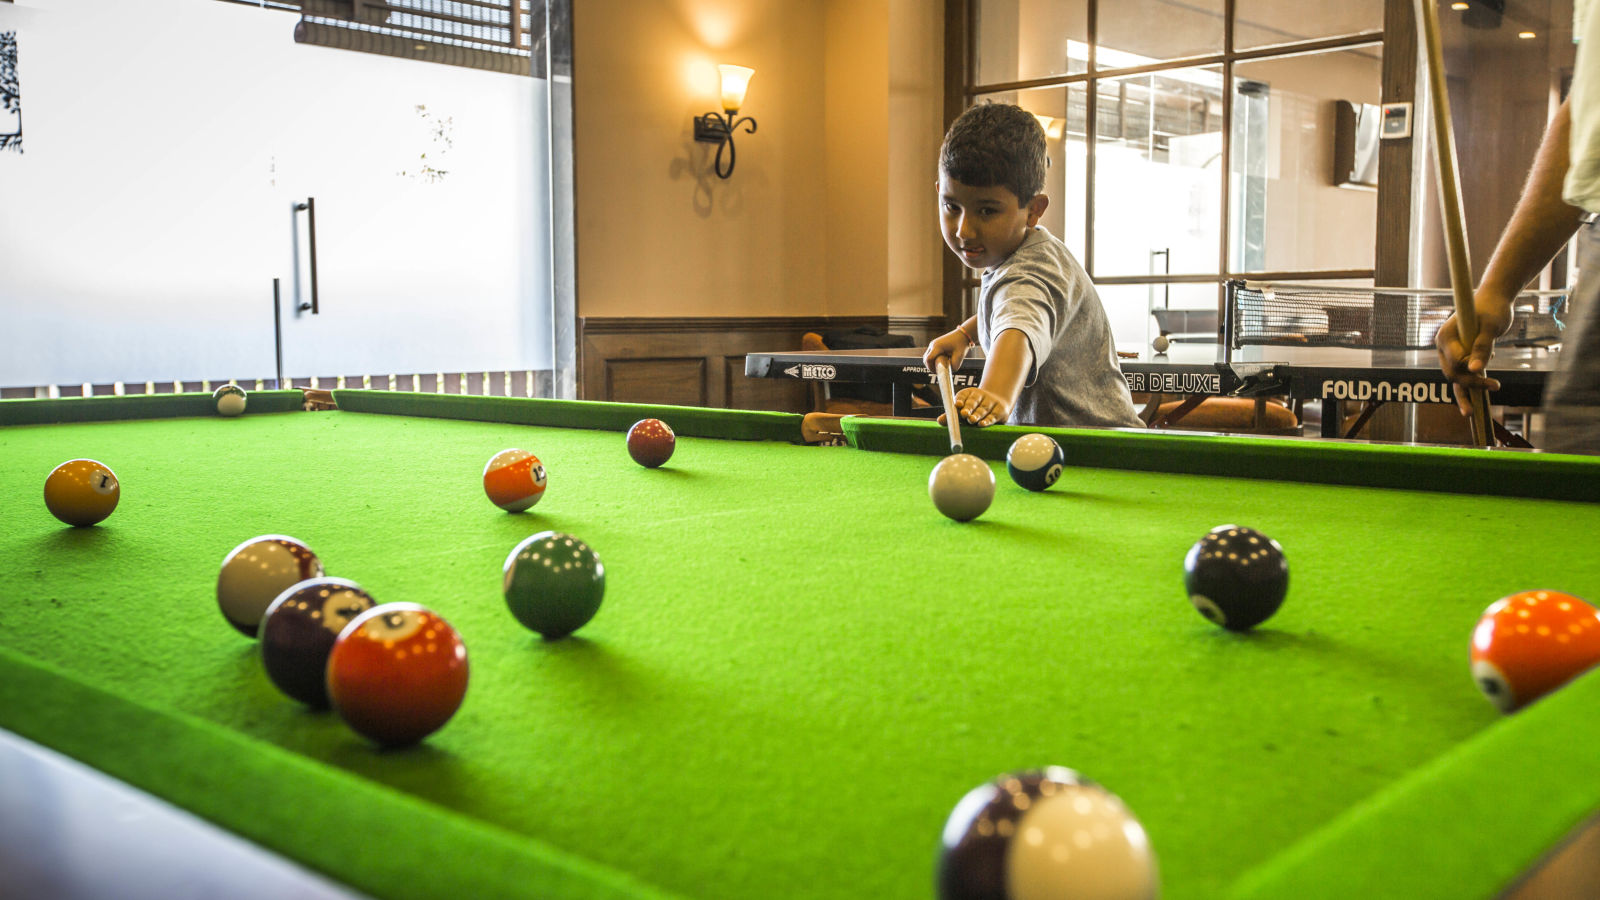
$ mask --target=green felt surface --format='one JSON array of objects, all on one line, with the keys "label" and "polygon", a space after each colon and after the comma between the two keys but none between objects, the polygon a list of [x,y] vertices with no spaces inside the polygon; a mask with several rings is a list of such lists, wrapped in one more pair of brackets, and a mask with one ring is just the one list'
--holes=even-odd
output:
[{"label": "green felt surface", "polygon": [[[1595,533],[1600,507],[1587,504],[1073,468],[1049,494],[1028,494],[1001,480],[993,508],[968,526],[938,517],[925,494],[930,457],[686,437],[664,470],[632,465],[616,432],[340,412],[0,429],[0,670],[29,673],[36,690],[0,692],[0,723],[99,764],[121,754],[118,724],[49,715],[52,669],[84,682],[70,692],[177,718],[138,736],[161,750],[118,768],[119,778],[209,797],[201,812],[364,889],[387,896],[436,896],[432,883],[396,878],[372,858],[316,850],[317,837],[240,828],[266,803],[336,832],[368,789],[456,824],[394,837],[402,849],[439,835],[441,865],[482,878],[491,864],[472,852],[480,828],[511,868],[500,887],[529,896],[600,896],[657,891],[696,897],[926,898],[942,819],[965,790],[1003,771],[1049,764],[1073,766],[1118,792],[1141,817],[1160,855],[1166,897],[1211,897],[1306,841],[1460,748],[1508,729],[1467,677],[1466,636],[1485,604],[1515,590],[1545,586],[1600,597],[1600,563],[1584,541],[1525,538]],[[473,678],[462,712],[420,748],[376,752],[328,715],[305,712],[272,690],[249,642],[225,624],[213,600],[217,563],[239,540],[270,531],[298,536],[379,599],[423,602],[453,622],[468,644]],[[1260,528],[1284,544],[1293,570],[1289,602],[1258,634],[1233,636],[1200,619],[1182,596],[1181,556],[1196,537],[1227,520]],[[606,561],[608,595],[596,619],[573,639],[546,643],[515,625],[499,594],[501,562],[521,537],[547,528],[577,533]],[[119,474],[123,503],[102,527],[69,530],[46,513],[39,495],[50,467],[75,455],[101,459]],[[551,473],[547,497],[527,515],[505,515],[483,498],[478,476],[490,455],[512,445],[535,451]],[[1448,794],[1416,814],[1443,826],[1484,815],[1483,796]],[[1500,871],[1466,865],[1447,872],[1448,896],[1485,896],[1505,881]],[[1524,865],[1571,823],[1565,808],[1530,835]],[[1396,824],[1389,847],[1417,828],[1413,818],[1378,817]],[[364,785],[351,794],[310,788],[322,781]]]},{"label": "green felt surface", "polygon": [[1301,900],[1336,899],[1350,896],[1352,882],[1371,887],[1376,896],[1450,900],[1463,897],[1464,867],[1482,884],[1510,885],[1526,868],[1527,853],[1552,845],[1593,813],[1600,790],[1600,768],[1594,765],[1595,747],[1600,745],[1600,721],[1592,713],[1600,699],[1600,672],[1592,672],[1420,768],[1416,774],[1361,803],[1302,842],[1240,878],[1229,893],[1240,900],[1291,897]]}]

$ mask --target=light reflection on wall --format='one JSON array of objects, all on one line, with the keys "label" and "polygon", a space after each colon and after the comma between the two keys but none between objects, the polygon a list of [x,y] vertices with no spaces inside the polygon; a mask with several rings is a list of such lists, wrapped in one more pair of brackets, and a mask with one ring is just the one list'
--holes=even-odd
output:
[{"label": "light reflection on wall", "polygon": [[707,49],[712,51],[726,49],[745,41],[764,17],[771,3],[758,0],[674,0],[671,5],[685,25]]}]

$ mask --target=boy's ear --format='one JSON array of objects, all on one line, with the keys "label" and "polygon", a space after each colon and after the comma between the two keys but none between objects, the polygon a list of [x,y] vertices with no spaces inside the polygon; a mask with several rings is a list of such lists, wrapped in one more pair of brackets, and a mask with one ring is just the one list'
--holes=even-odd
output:
[{"label": "boy's ear", "polygon": [[1026,206],[1028,217],[1027,221],[1029,228],[1035,227],[1048,206],[1048,198],[1046,194],[1040,193],[1033,197]]}]

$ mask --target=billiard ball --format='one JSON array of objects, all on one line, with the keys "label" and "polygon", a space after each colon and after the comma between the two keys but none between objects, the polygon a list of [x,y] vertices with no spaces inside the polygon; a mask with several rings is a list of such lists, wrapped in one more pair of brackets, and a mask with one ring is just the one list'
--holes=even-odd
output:
[{"label": "billiard ball", "polygon": [[1580,598],[1556,591],[1538,590],[1512,594],[1493,603],[1483,613],[1473,631],[1470,652],[1472,677],[1486,697],[1503,712],[1512,712],[1554,690],[1600,662],[1600,611]]},{"label": "billiard ball", "polygon": [[647,418],[635,423],[629,430],[626,441],[629,454],[640,465],[649,468],[659,467],[669,460],[675,450],[675,435],[671,428],[659,419]]},{"label": "billiard ball", "polygon": [[1153,348],[1157,354],[1162,354],[1166,353],[1170,346],[1170,340],[1166,334],[1156,336],[1152,343]]},{"label": "billiard ball", "polygon": [[91,459],[73,459],[59,465],[47,476],[44,486],[44,501],[51,514],[64,523],[75,526],[90,526],[102,521],[112,513],[120,500],[120,484],[114,473],[106,465]]},{"label": "billiard ball", "polygon": [[1234,525],[1224,525],[1213,529],[1190,548],[1184,560],[1184,582],[1190,601],[1200,613],[1218,625],[1233,631],[1245,631],[1266,620],[1279,609],[1287,592],[1289,576],[1288,565],[1281,546],[1274,540],[1255,530]]},{"label": "billiard ball", "polygon": [[526,538],[510,552],[503,566],[503,593],[512,615],[523,625],[551,640],[564,637],[590,621],[601,605],[605,586],[605,569],[598,556],[586,543],[569,534],[545,531]]},{"label": "billiard ball", "polygon": [[241,415],[246,410],[247,400],[247,394],[243,389],[232,383],[218,388],[213,392],[213,403],[218,414],[225,417],[233,417]]},{"label": "billiard ball", "polygon": [[333,708],[353,730],[380,744],[392,747],[414,744],[444,725],[458,710],[468,685],[468,660],[466,647],[457,631],[438,614],[414,603],[388,603],[370,608],[349,622],[338,636],[329,655],[326,672],[327,692]]},{"label": "billiard ball", "polygon": [[545,492],[547,481],[546,470],[539,459],[527,451],[513,448],[501,451],[488,460],[483,473],[483,484],[486,495],[497,506],[509,512],[522,512],[537,504]]},{"label": "billiard ball", "polygon": [[322,576],[324,571],[321,561],[302,541],[283,535],[264,535],[244,541],[227,554],[221,565],[217,585],[217,597],[220,610],[230,624],[246,636],[255,637],[263,614],[280,593],[301,581]]},{"label": "billiard ball", "polygon": [[261,620],[259,635],[264,668],[271,681],[289,697],[317,708],[326,708],[329,704],[326,676],[327,662],[336,639],[346,625],[361,613],[377,605],[374,599],[355,582],[340,578],[322,577],[301,581],[281,593],[266,610]]},{"label": "billiard ball", "polygon": [[1063,766],[1004,775],[965,794],[945,823],[937,876],[940,900],[1093,900],[1097,898],[1155,898],[1160,887],[1157,862],[1144,829],[1119,798],[1096,783]]},{"label": "billiard ball", "polygon": [[944,515],[956,521],[968,521],[982,514],[992,502],[995,486],[993,473],[986,462],[974,455],[961,453],[947,456],[937,464],[930,475],[928,489],[935,506]]},{"label": "billiard ball", "polygon": [[1056,441],[1043,434],[1027,434],[1017,439],[1007,452],[1007,470],[1015,483],[1029,491],[1044,491],[1055,483],[1063,470],[1065,459],[1064,453]]}]

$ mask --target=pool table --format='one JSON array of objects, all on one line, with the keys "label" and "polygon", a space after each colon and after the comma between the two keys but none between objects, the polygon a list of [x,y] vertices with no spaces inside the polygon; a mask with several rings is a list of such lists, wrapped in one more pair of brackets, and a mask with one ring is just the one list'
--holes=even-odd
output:
[{"label": "pool table", "polygon": [[[0,401],[0,727],[56,749],[370,895],[381,897],[700,898],[930,898],[942,822],[965,791],[1005,771],[1070,766],[1115,791],[1140,818],[1157,853],[1165,897],[1494,897],[1600,808],[1600,676],[1586,675],[1516,715],[1501,716],[1467,674],[1467,636],[1486,604],[1511,592],[1544,586],[1600,600],[1600,460],[1529,453],[1163,433],[1046,429],[1067,451],[1068,471],[1044,494],[1013,486],[1002,461],[1019,428],[966,429],[966,447],[995,467],[996,500],[974,523],[947,521],[928,501],[926,479],[949,439],[930,421],[843,419],[848,447],[802,444],[799,416],[668,407],[338,390],[335,410],[307,412],[294,392],[256,392],[244,417],[216,418],[200,396]],[[460,712],[420,746],[387,751],[274,691],[252,642],[225,622],[214,599],[218,562],[239,541],[265,532],[299,536],[319,553],[330,574],[358,581],[379,600],[423,603],[454,624],[467,644],[472,678]],[[1195,539],[1225,521],[1256,527],[1281,541],[1292,567],[1289,597],[1276,617],[1246,635],[1216,629],[1186,602],[1181,559]],[[501,563],[522,537],[549,529],[577,534],[602,557],[608,589],[598,616],[571,638],[547,642],[516,624],[501,595]],[[102,525],[72,529],[51,518],[40,497],[46,473],[73,456],[104,461],[122,481],[122,503]],[[549,469],[547,494],[528,513],[506,514],[483,496],[482,465],[506,447],[531,449]],[[677,453],[659,470],[631,462],[622,435],[647,415],[677,429]]]}]

